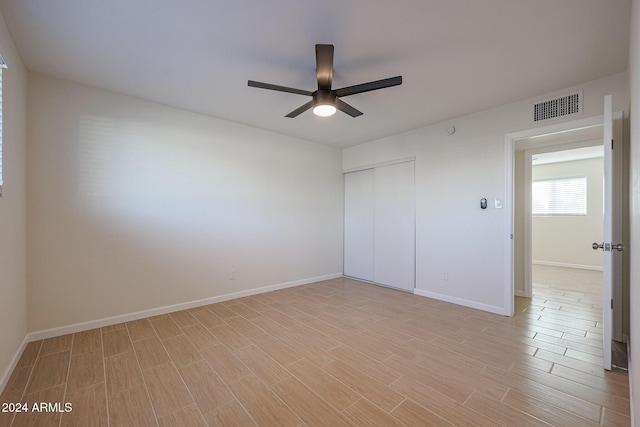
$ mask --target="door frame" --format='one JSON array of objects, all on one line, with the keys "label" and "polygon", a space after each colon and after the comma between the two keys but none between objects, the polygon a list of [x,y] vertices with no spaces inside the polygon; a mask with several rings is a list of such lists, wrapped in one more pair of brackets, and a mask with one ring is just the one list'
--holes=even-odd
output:
[{"label": "door frame", "polygon": [[505,205],[507,217],[506,219],[504,249],[505,264],[504,277],[504,300],[505,314],[512,317],[514,313],[514,226],[515,221],[514,196],[514,182],[515,176],[514,172],[515,158],[515,141],[519,139],[569,131],[593,126],[602,125],[604,121],[604,115],[599,115],[581,119],[561,122],[548,125],[505,134]]}]

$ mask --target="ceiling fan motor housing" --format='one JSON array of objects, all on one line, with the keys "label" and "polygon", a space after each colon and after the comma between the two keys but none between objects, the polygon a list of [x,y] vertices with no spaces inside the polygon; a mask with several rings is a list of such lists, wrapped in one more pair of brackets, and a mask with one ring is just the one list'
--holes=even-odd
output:
[{"label": "ceiling fan motor housing", "polygon": [[329,105],[336,106],[337,102],[336,101],[337,97],[334,91],[321,90],[317,90],[312,94],[313,100],[313,106],[322,105]]}]

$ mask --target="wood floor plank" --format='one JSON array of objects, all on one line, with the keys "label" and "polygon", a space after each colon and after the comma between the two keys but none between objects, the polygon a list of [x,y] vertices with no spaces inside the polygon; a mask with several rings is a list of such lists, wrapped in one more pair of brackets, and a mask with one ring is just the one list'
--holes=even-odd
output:
[{"label": "wood floor plank", "polygon": [[133,351],[121,354],[111,357],[105,359],[105,365],[107,392],[109,396],[113,395],[143,384],[142,373],[135,355]]},{"label": "wood floor plank", "polygon": [[143,372],[144,379],[148,390],[150,399],[157,417],[162,418],[194,402],[180,375],[172,364],[168,363],[147,370]]},{"label": "wood floor plank", "polygon": [[[294,411],[304,422],[310,426],[324,426],[329,427],[350,426],[351,424],[336,410],[318,395],[295,378],[290,377],[272,386],[272,389],[278,397]],[[381,424],[368,424],[371,425],[383,425]]]},{"label": "wood floor plank", "polygon": [[179,372],[197,405],[202,413],[206,413],[227,403],[235,399],[222,380],[206,361],[200,360],[189,365],[179,368]]},{"label": "wood floor plank", "polygon": [[449,422],[443,418],[428,410],[409,399],[407,399],[395,408],[391,413],[395,418],[402,422],[407,426],[441,427],[446,426],[453,426],[454,424]]},{"label": "wood floor plank", "polygon": [[69,412],[62,413],[61,426],[68,427],[84,427],[88,426],[99,427],[108,427],[107,404],[107,399],[104,383],[98,383],[85,388],[77,390],[73,392],[67,392],[64,401],[73,404]]},{"label": "wood floor plank", "polygon": [[46,339],[42,342],[42,346],[40,352],[40,357],[66,351],[70,351],[72,346],[73,334],[69,334],[62,336]]},{"label": "wood floor plank", "polygon": [[199,322],[187,309],[182,311],[175,312],[169,314],[170,318],[180,327],[184,327],[196,324]]},{"label": "wood floor plank", "polygon": [[287,368],[297,379],[323,397],[328,403],[339,411],[342,411],[357,401],[361,398],[360,394],[353,390],[347,385],[306,359],[303,359],[288,366]]},{"label": "wood floor plank", "polygon": [[[360,399],[344,411],[343,412],[344,416],[351,421],[352,424],[356,426],[396,426],[401,427],[406,426],[402,422],[386,412],[382,410],[377,406],[369,402],[365,399]],[[425,425],[421,421],[419,425]]]},{"label": "wood floor plank", "polygon": [[133,349],[127,329],[118,329],[102,333],[104,352],[105,357],[108,357],[133,351]]},{"label": "wood floor plank", "polygon": [[300,418],[255,376],[248,376],[230,383],[229,387],[232,392],[258,425],[279,427],[298,426],[301,422]]},{"label": "wood floor plank", "polygon": [[196,361],[203,359],[203,357],[196,347],[191,342],[186,335],[179,335],[163,341],[164,346],[171,359],[176,366],[179,367],[190,364]]},{"label": "wood floor plank", "polygon": [[464,406],[468,407],[485,416],[505,426],[528,426],[532,427],[537,426],[544,427],[550,425],[528,414],[515,409],[507,405],[496,399],[478,392],[474,392],[464,403]]},{"label": "wood floor plank", "polygon": [[133,342],[133,344],[138,361],[142,370],[153,368],[153,367],[168,363],[170,359],[163,345],[157,337],[153,337]]},{"label": "wood floor plank", "polygon": [[173,427],[177,426],[194,427],[208,427],[201,413],[195,405],[191,405],[180,409],[162,418],[157,419],[159,427]]},{"label": "wood floor plank", "polygon": [[67,351],[54,353],[38,358],[36,363],[33,369],[33,373],[26,389],[25,394],[31,394],[66,383],[71,351]]},{"label": "wood floor plank", "polygon": [[210,427],[245,427],[258,426],[240,403],[236,399],[230,402],[204,414],[205,419]]},{"label": "wood floor plank", "polygon": [[143,384],[138,386],[126,389],[109,397],[109,417],[111,426],[131,426],[150,427],[157,426],[156,418],[145,386]]},{"label": "wood floor plank", "polygon": [[101,331],[98,329],[89,330],[77,333],[74,334],[73,339],[72,355],[77,355],[83,353],[90,352],[98,350],[102,350],[102,340]]},{"label": "wood floor plank", "polygon": [[503,400],[503,403],[514,408],[553,425],[568,427],[596,426],[600,423],[593,422],[548,403],[539,400],[511,388]]},{"label": "wood floor plank", "polygon": [[91,386],[98,383],[104,383],[105,379],[104,372],[103,354],[101,350],[95,350],[95,351],[77,354],[72,356],[67,381],[67,392],[73,392],[83,388]]},{"label": "wood floor plank", "polygon": [[220,342],[206,327],[201,324],[197,324],[182,328],[183,332],[197,349],[201,349],[215,345],[221,344]]},{"label": "wood floor plank", "polygon": [[292,376],[286,369],[255,345],[250,345],[233,352],[235,356],[243,362],[253,373],[259,379],[268,386],[272,385]]},{"label": "wood floor plank", "polygon": [[367,374],[354,367],[349,365],[342,361],[338,360],[324,367],[323,370],[327,372],[373,403],[387,411],[391,411],[395,407],[406,398],[394,390],[393,387],[389,387],[367,375]]},{"label": "wood floor plank", "polygon": [[480,427],[491,426],[498,426],[500,424],[466,407],[436,390],[426,386],[420,382],[410,377],[403,376],[392,384],[391,388],[400,394],[407,397],[436,415],[444,419],[455,420],[455,424]]},{"label": "wood floor plank", "polygon": [[141,319],[135,321],[127,322],[126,326],[128,330],[132,341],[136,341],[142,339],[155,337],[157,336],[149,320],[147,319]]},{"label": "wood floor plank", "polygon": [[251,374],[251,371],[228,349],[224,345],[220,344],[200,350],[203,356],[223,380],[227,384],[230,382]]}]

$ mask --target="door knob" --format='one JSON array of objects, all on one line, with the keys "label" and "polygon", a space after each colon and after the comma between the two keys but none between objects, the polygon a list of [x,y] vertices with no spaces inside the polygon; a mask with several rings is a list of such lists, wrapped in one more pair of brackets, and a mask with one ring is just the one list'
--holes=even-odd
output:
[{"label": "door knob", "polygon": [[602,249],[606,251],[611,251],[615,250],[619,251],[623,251],[624,247],[622,244],[604,244],[606,243],[600,244],[594,242],[591,247],[595,250]]}]

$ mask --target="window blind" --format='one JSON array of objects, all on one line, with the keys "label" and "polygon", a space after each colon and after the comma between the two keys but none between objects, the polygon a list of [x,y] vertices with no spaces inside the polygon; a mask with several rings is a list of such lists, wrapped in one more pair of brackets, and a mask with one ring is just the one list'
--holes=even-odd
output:
[{"label": "window blind", "polygon": [[587,215],[587,182],[586,177],[573,177],[571,178],[565,178],[533,181],[532,186],[532,215]]}]

